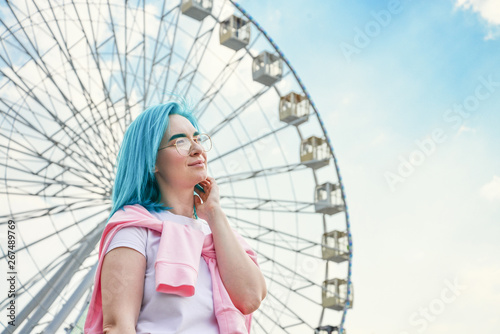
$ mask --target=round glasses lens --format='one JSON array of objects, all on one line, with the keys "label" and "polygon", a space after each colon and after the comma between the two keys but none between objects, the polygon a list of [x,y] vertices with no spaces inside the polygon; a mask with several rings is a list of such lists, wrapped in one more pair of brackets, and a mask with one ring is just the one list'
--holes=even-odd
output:
[{"label": "round glasses lens", "polygon": [[200,135],[198,138],[198,143],[203,147],[204,151],[208,151],[210,150],[212,145],[211,142],[210,138],[206,135]]},{"label": "round glasses lens", "polygon": [[183,138],[176,140],[176,145],[178,152],[182,155],[189,155],[190,148],[191,146],[191,142],[187,139]]}]

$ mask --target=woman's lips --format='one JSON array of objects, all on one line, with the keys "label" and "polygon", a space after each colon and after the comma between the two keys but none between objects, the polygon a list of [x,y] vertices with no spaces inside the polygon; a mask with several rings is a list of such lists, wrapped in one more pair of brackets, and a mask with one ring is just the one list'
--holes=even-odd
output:
[{"label": "woman's lips", "polygon": [[197,163],[199,164],[188,165],[191,167],[204,167],[204,163]]}]

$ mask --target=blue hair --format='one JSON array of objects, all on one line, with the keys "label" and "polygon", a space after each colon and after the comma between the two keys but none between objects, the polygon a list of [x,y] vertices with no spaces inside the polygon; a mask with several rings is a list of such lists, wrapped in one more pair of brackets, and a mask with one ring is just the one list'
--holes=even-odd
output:
[{"label": "blue hair", "polygon": [[199,126],[196,118],[183,99],[181,103],[173,102],[152,106],[143,111],[129,126],[126,131],[117,157],[116,168],[116,175],[112,193],[112,208],[108,220],[119,209],[126,205],[140,204],[149,211],[157,212],[170,209],[161,202],[161,192],[154,173],[158,148],[169,123],[169,115],[176,114],[183,116],[199,131]]}]

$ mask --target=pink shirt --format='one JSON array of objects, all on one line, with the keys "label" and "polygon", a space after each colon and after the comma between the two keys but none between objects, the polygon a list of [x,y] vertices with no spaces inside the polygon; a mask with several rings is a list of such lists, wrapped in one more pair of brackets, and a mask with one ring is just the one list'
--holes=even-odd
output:
[{"label": "pink shirt", "polygon": [[[85,333],[101,334],[103,325],[100,277],[100,273],[104,256],[114,235],[123,227],[132,226],[140,226],[155,230],[161,233],[155,265],[155,281],[156,291],[168,294],[173,294],[184,297],[194,296],[201,254],[208,267],[212,281],[213,305],[216,319],[221,333],[250,333],[251,315],[244,315],[233,305],[220,277],[217,265],[212,233],[206,235],[199,225],[185,225],[167,220],[162,221],[155,217],[140,205],[126,205],[124,211],[120,209],[111,218],[106,225],[100,245],[98,266],[96,273],[94,289],[85,325]],[[258,265],[255,253],[239,234],[234,232],[243,248],[254,262]]]}]

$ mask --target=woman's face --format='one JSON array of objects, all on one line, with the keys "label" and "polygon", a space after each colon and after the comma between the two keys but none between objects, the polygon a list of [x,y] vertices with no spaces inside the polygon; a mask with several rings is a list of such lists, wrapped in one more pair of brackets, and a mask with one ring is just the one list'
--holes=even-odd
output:
[{"label": "woman's face", "polygon": [[[207,156],[200,145],[191,141],[192,147],[190,154],[187,156],[180,155],[174,145],[176,138],[185,137],[191,139],[198,134],[196,128],[189,122],[191,121],[180,115],[174,114],[169,116],[169,125],[160,144],[160,148],[169,145],[173,146],[160,150],[157,155],[156,168],[156,177],[159,183],[166,183],[175,187],[193,187],[200,182],[207,178]],[[163,182],[158,180],[160,178]]]}]

